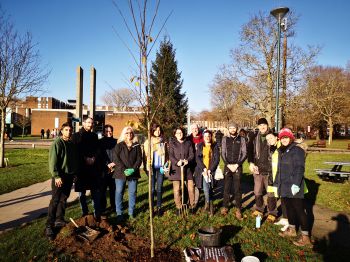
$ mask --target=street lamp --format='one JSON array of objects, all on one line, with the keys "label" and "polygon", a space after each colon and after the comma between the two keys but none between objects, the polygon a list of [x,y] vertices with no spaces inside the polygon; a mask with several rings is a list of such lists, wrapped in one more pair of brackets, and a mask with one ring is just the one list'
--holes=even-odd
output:
[{"label": "street lamp", "polygon": [[280,128],[279,121],[279,98],[280,78],[280,47],[281,27],[281,22],[283,17],[289,12],[289,8],[285,7],[280,7],[270,11],[270,14],[274,16],[277,20],[278,24],[278,41],[277,46],[278,44],[277,63],[277,71],[276,90],[276,109],[275,122],[276,132],[279,132]]}]

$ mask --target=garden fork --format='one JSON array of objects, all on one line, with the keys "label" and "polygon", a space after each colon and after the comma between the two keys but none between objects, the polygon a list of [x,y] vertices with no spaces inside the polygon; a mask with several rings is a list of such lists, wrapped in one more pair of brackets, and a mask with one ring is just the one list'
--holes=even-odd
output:
[{"label": "garden fork", "polygon": [[182,165],[180,166],[181,174],[181,189],[182,193],[181,196],[181,200],[182,204],[180,210],[180,216],[183,218],[187,216],[188,214],[188,208],[187,204],[184,204],[184,166]]}]

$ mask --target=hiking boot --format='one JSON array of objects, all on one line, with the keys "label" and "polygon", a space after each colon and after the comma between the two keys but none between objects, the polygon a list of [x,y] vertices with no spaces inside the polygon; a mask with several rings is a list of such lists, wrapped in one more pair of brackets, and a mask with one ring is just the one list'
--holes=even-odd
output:
[{"label": "hiking boot", "polygon": [[281,218],[280,220],[274,223],[274,225],[284,226],[289,225],[288,220],[287,218]]},{"label": "hiking boot", "polygon": [[269,214],[266,220],[271,223],[274,223],[276,219],[277,218],[273,215]]},{"label": "hiking boot", "polygon": [[242,214],[240,210],[236,210],[235,214],[235,218],[236,216],[237,220],[242,221],[243,219],[243,218]]},{"label": "hiking boot", "polygon": [[182,216],[182,213],[181,208],[177,208],[176,212],[176,216],[182,217],[180,216]]},{"label": "hiking boot", "polygon": [[209,211],[209,202],[206,202],[204,208],[205,211]]},{"label": "hiking boot", "polygon": [[163,209],[162,211],[161,207],[157,207],[156,211],[156,215],[159,217],[161,217],[163,214]]},{"label": "hiking boot", "polygon": [[303,246],[311,247],[312,245],[311,241],[309,236],[305,235],[302,234],[300,238],[296,241],[293,241],[293,244],[300,247],[305,247]]},{"label": "hiking boot", "polygon": [[296,231],[294,227],[289,227],[283,232],[279,233],[279,236],[286,237],[296,237],[297,235]]},{"label": "hiking boot", "polygon": [[224,207],[220,209],[222,210],[220,211],[221,215],[226,216],[228,213],[228,209]]},{"label": "hiking boot", "polygon": [[45,234],[48,239],[52,241],[55,239],[55,235],[53,230],[52,227],[53,226],[47,226],[45,229]]},{"label": "hiking boot", "polygon": [[259,214],[262,218],[263,214],[263,213],[257,210],[256,210],[252,213],[252,217],[257,217]]},{"label": "hiking boot", "polygon": [[61,228],[66,226],[67,222],[63,220],[56,220],[54,226],[54,227]]},{"label": "hiking boot", "polygon": [[116,223],[118,224],[122,224],[124,221],[123,215],[117,215],[116,219]]}]

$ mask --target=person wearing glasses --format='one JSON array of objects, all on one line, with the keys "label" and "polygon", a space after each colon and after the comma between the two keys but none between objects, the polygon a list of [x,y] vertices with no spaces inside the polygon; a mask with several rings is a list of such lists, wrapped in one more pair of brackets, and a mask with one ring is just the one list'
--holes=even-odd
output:
[{"label": "person wearing glasses", "polygon": [[106,212],[107,202],[107,189],[109,189],[110,205],[110,209],[114,211],[116,207],[115,202],[115,182],[112,176],[114,172],[115,168],[115,163],[113,162],[115,150],[115,147],[117,143],[117,139],[113,138],[113,126],[107,124],[104,127],[104,135],[100,141],[101,150],[102,156],[102,160],[104,164],[103,173],[101,192],[101,212],[104,213]]},{"label": "person wearing glasses", "polygon": [[133,219],[136,201],[138,179],[140,178],[140,167],[142,163],[142,153],[140,145],[137,141],[134,140],[135,136],[133,129],[129,125],[122,130],[115,152],[115,169],[113,177],[115,180],[116,189],[115,198],[117,218],[118,222],[121,222],[123,219],[123,206],[122,206],[124,191],[126,183],[128,183],[128,211],[129,219]]}]

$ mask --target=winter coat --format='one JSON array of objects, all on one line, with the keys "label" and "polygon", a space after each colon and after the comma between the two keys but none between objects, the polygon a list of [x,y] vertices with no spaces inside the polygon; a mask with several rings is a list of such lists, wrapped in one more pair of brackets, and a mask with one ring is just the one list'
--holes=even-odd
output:
[{"label": "winter coat", "polygon": [[100,144],[101,152],[102,156],[103,170],[104,175],[109,175],[110,170],[109,169],[107,165],[113,162],[115,152],[115,148],[117,144],[117,139],[116,139],[112,137],[103,137],[103,138],[99,140]]},{"label": "winter coat", "polygon": [[72,142],[77,146],[80,168],[75,185],[75,191],[80,192],[86,190],[99,188],[101,186],[102,170],[102,165],[101,152],[97,134],[93,132],[87,132],[83,127],[80,130],[72,135]]},{"label": "winter coat", "polygon": [[[251,136],[248,143],[247,152],[248,162],[250,163],[254,163],[259,169],[259,173],[263,175],[268,175],[272,172],[271,163],[271,159],[270,148],[266,140],[262,141],[261,136],[263,136],[259,131],[258,133]],[[265,135],[268,133],[264,134]]]},{"label": "winter coat", "polygon": [[184,179],[187,180],[193,180],[193,176],[192,172],[190,168],[191,164],[194,160],[194,154],[191,142],[186,140],[181,143],[176,139],[175,139],[170,143],[169,152],[169,156],[171,163],[171,168],[170,173],[169,180],[174,181],[180,181],[181,179],[181,169],[177,164],[179,160],[187,160],[188,164],[183,168],[184,170]]},{"label": "winter coat", "polygon": [[228,136],[223,137],[222,142],[222,157],[225,164],[225,166],[224,173],[229,172],[231,172],[230,171],[227,166],[229,164],[237,164],[241,166],[247,157],[247,149],[246,142],[245,138],[238,135],[238,136],[234,137]]},{"label": "winter coat", "polygon": [[[197,145],[201,142],[203,142],[203,136],[200,132],[197,137],[193,137],[193,134],[191,134],[188,136],[187,136],[186,140],[190,141],[192,146],[194,155],[195,156],[197,148]],[[195,157],[193,158],[195,159],[191,162],[190,167],[192,174],[194,174],[196,166],[196,161]]]},{"label": "winter coat", "polygon": [[[118,179],[126,180],[139,179],[140,177],[140,167],[142,163],[142,152],[140,144],[137,142],[133,142],[130,149],[128,147],[124,141],[120,142],[115,148],[114,161],[113,161],[116,165],[115,172],[114,170],[113,178]],[[125,176],[124,171],[130,168],[134,168],[134,173],[129,176]]]},{"label": "winter coat", "polygon": [[[202,174],[204,170],[206,167],[204,163],[203,162],[203,152],[204,142],[202,142],[197,145],[196,158],[196,162],[197,164],[195,172],[195,183],[197,188],[202,188],[203,179],[203,175]],[[213,143],[211,144],[212,156],[210,160],[209,167],[208,171],[209,170],[210,170],[213,177],[214,177],[215,173],[220,161],[220,153],[219,148],[217,143]]]},{"label": "winter coat", "polygon": [[[278,187],[278,195],[282,197],[291,198],[304,198],[304,183],[305,161],[305,155],[304,150],[296,145],[296,143],[291,143],[283,152],[283,147],[278,148],[278,163],[277,174],[273,185]],[[293,196],[291,189],[293,184],[299,186],[300,188],[299,192]]]}]

